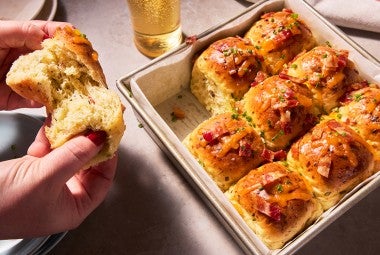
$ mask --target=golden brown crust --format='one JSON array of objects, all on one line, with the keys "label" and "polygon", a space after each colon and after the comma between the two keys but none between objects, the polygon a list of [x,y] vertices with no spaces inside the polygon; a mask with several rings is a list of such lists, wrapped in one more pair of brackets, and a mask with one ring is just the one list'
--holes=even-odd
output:
[{"label": "golden brown crust", "polygon": [[[229,37],[217,41],[213,43],[199,56],[195,62],[192,73],[192,78],[190,87],[193,93],[204,106],[213,113],[219,113],[231,109],[236,100],[240,100],[250,87],[251,83],[255,81],[256,76],[260,66],[260,64],[253,45],[247,40],[237,37]],[[221,112],[218,108],[222,108]]]},{"label": "golden brown crust", "polygon": [[339,100],[347,91],[350,87],[349,85],[359,80],[360,79],[352,63],[348,58],[348,51],[344,50],[337,50],[327,46],[317,46],[311,50],[298,55],[293,61],[289,63],[280,75],[293,81],[305,84],[313,93],[313,97],[316,99],[315,101],[324,113],[328,113],[335,107],[339,106]]},{"label": "golden brown crust", "polygon": [[64,47],[77,55],[78,62],[83,63],[88,69],[92,78],[101,86],[107,87],[105,75],[104,74],[98,58],[98,53],[94,50],[90,41],[86,37],[86,36],[77,29],[73,29],[71,26],[66,26],[62,28],[58,27],[54,34],[53,39],[64,43]]},{"label": "golden brown crust", "polygon": [[341,198],[355,186],[373,174],[374,161],[372,148],[355,132],[345,124],[334,120],[325,120],[317,125],[292,146],[288,155],[288,162],[291,168],[299,171],[302,175],[313,187],[314,192],[316,196],[322,204],[325,210],[336,204]]},{"label": "golden brown crust", "polygon": [[[342,107],[340,107],[329,116],[345,123],[348,125],[362,137],[373,147],[376,161],[379,166],[380,158],[380,90],[378,86],[374,84],[369,86],[349,93],[345,96]],[[379,170],[377,166],[375,170]]]},{"label": "golden brown crust", "polygon": [[240,105],[240,111],[251,117],[256,131],[260,133],[265,140],[267,146],[273,150],[279,150],[284,149],[296,138],[302,135],[316,123],[318,112],[315,108],[312,99],[311,93],[306,87],[301,84],[297,84],[289,80],[282,79],[278,76],[271,76],[248,91],[244,97]]},{"label": "golden brown crust", "polygon": [[231,185],[253,168],[260,164],[265,160],[261,157],[264,147],[263,142],[259,136],[247,122],[241,117],[236,116],[230,112],[225,114],[217,115],[209,119],[202,123],[185,139],[184,143],[190,151],[214,180],[222,190],[226,190]]},{"label": "golden brown crust", "polygon": [[245,35],[245,37],[251,40],[252,44],[256,46],[258,54],[264,58],[263,65],[266,72],[273,75],[279,73],[285,64],[292,60],[297,54],[305,50],[308,50],[315,46],[316,42],[309,28],[299,18],[297,14],[289,10],[285,9],[283,11],[266,13],[257,21]]},{"label": "golden brown crust", "polygon": [[298,173],[289,171],[283,162],[272,162],[251,171],[244,177],[237,182],[226,194],[234,205],[252,228],[267,245],[272,249],[280,248],[286,242],[298,233],[314,220],[321,214],[321,207],[313,197],[310,189]]}]

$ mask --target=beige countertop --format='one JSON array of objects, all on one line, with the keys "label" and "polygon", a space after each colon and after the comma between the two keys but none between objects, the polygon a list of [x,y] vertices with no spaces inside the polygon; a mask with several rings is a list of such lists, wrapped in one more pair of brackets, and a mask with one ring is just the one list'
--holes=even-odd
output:
[{"label": "beige countertop", "polygon": [[[238,245],[215,217],[165,155],[147,134],[139,125],[129,104],[124,100],[127,108],[125,114],[127,129],[120,148],[118,170],[114,185],[103,204],[98,208],[76,229],[68,232],[60,243],[49,254],[215,254],[243,254]],[[125,0],[94,1],[86,0],[65,0],[59,2],[55,20],[68,21],[84,32],[92,42],[95,49],[99,52],[100,60],[110,87],[116,90],[116,80],[150,61],[135,49],[132,38],[132,32]],[[297,252],[297,254],[375,254],[380,248],[380,192],[378,188]],[[186,36],[196,34],[237,14],[251,4],[245,1],[225,0],[182,0],[182,26]],[[344,29],[348,34],[380,60],[380,35],[375,33]]]}]

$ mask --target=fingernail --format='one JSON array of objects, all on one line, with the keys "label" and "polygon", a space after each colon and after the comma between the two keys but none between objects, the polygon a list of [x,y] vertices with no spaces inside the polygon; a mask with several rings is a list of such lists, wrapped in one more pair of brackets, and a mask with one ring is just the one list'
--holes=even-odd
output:
[{"label": "fingernail", "polygon": [[105,142],[107,137],[107,133],[104,131],[95,131],[89,130],[85,135],[86,137],[92,141],[95,145],[99,146]]},{"label": "fingernail", "polygon": [[43,36],[43,40],[48,39],[51,37],[47,34],[44,34]]}]

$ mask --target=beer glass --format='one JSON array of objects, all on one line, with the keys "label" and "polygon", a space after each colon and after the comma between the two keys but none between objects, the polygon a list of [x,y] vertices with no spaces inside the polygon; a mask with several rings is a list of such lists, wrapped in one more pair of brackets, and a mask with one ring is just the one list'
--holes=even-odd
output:
[{"label": "beer glass", "polygon": [[180,0],[127,0],[128,8],[129,6],[130,17],[134,33],[134,41],[137,48],[140,52],[149,57],[156,57],[177,46],[182,42],[182,34],[180,22]]}]

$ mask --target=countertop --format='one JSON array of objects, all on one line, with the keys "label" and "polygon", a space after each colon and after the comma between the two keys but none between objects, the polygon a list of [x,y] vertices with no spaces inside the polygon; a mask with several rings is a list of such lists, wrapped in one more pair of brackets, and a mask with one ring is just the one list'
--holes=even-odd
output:
[{"label": "countertop", "polygon": [[[164,154],[139,124],[134,115],[131,106],[123,99],[126,106],[125,117],[127,128],[120,147],[118,169],[114,184],[104,202],[76,229],[69,231],[57,246],[51,250],[50,254],[183,254],[199,255],[242,254],[242,251],[234,240]],[[138,52],[133,43],[131,26],[125,0],[80,0],[60,0],[54,20],[70,22],[86,34],[98,52],[110,88],[117,91],[116,80],[152,60]],[[375,254],[380,248],[380,190],[377,189],[323,231],[315,238],[299,250],[296,254],[347,254]],[[185,36],[194,35],[235,15],[251,4],[245,1],[225,0],[182,0],[182,25]],[[380,60],[380,35],[375,33],[344,29],[351,37],[365,47],[372,54]]]}]

